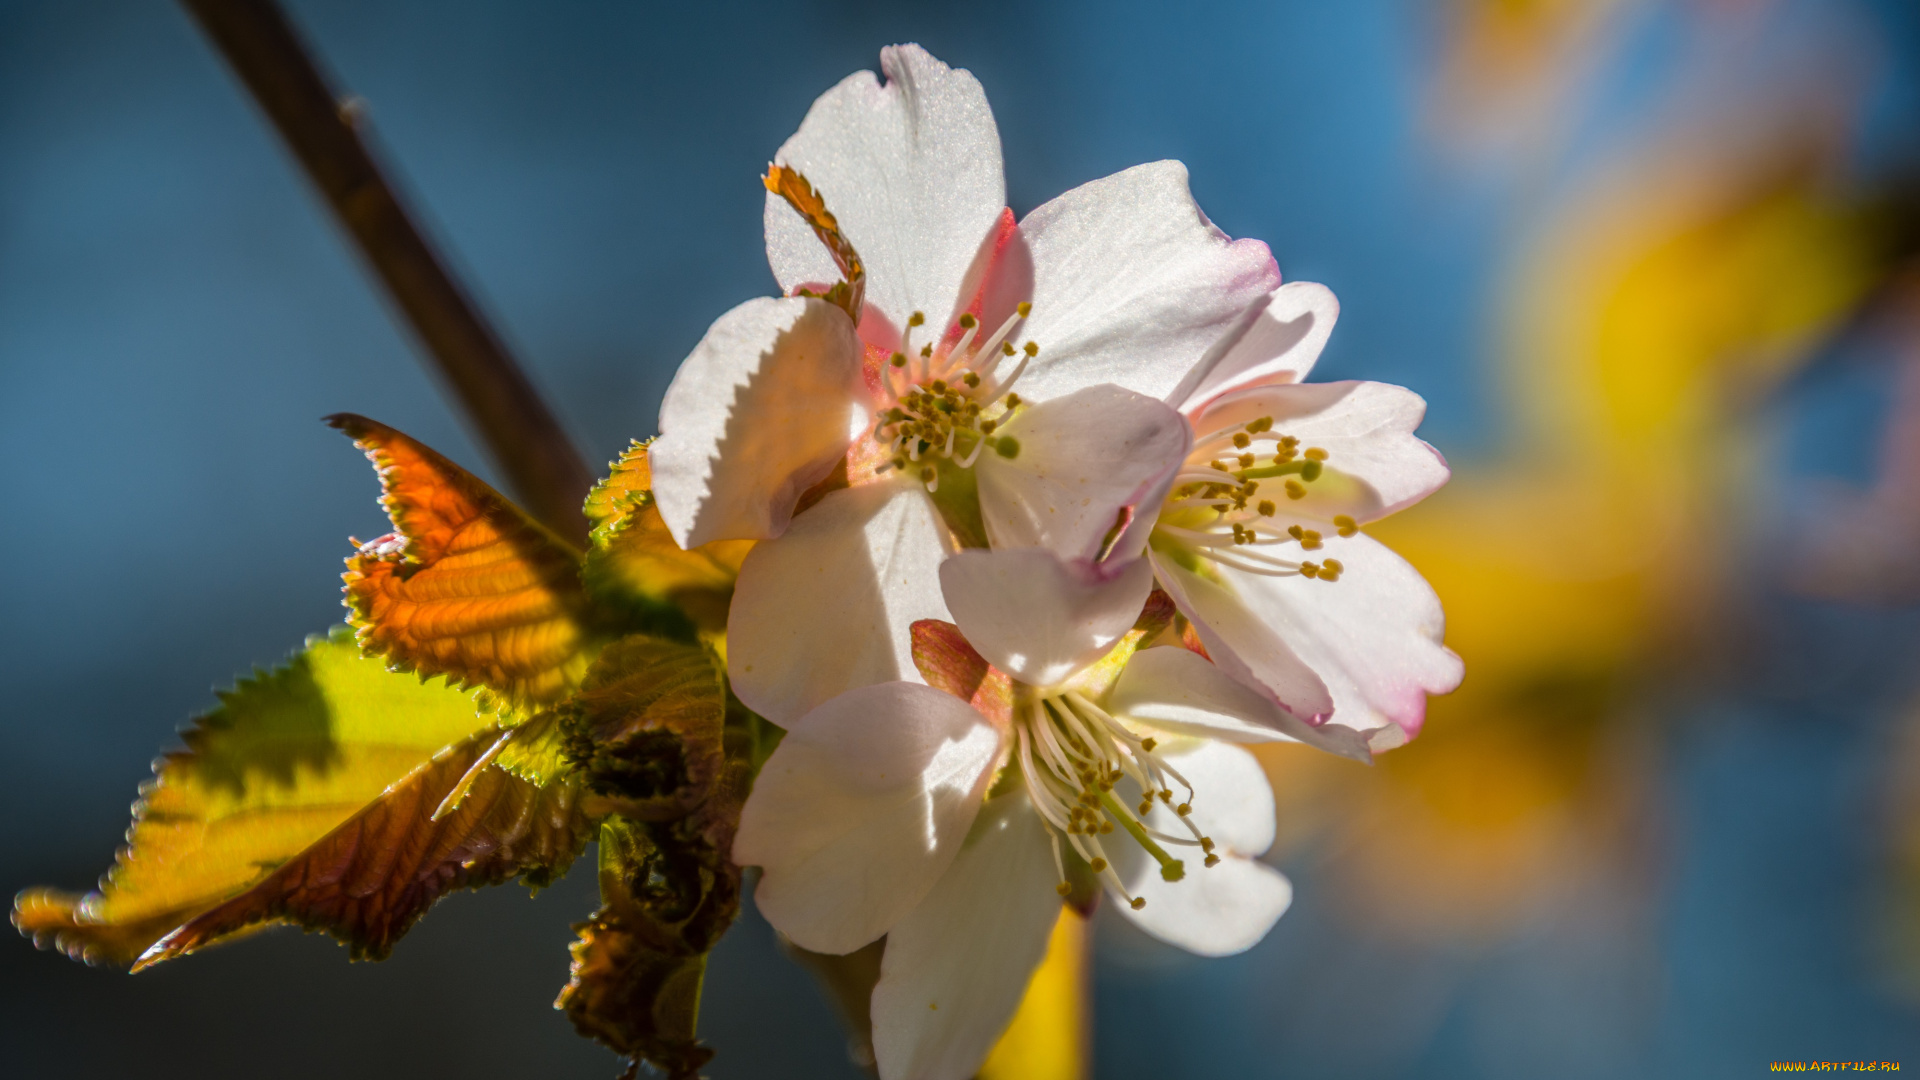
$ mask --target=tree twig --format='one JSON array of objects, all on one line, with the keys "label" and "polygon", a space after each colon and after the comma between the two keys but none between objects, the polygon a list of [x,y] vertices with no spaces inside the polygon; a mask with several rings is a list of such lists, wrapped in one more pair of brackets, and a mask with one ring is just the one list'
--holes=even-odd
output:
[{"label": "tree twig", "polygon": [[592,480],[585,463],[537,391],[403,207],[356,130],[354,110],[343,105],[273,0],[181,0],[207,33],[288,144],[424,344],[519,502],[560,534],[583,541],[587,530],[581,507]]}]

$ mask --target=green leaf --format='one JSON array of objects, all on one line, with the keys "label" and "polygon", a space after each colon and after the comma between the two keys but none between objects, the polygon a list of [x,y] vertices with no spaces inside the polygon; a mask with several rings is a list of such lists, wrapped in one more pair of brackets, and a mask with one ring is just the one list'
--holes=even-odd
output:
[{"label": "green leaf", "polygon": [[562,717],[569,758],[581,769],[592,792],[619,811],[602,826],[602,908],[577,929],[571,980],[557,1001],[582,1033],[637,1061],[649,1061],[674,1077],[692,1077],[712,1053],[697,1042],[696,1027],[705,958],[739,911],[740,872],[728,856],[751,775],[752,740],[736,725],[730,730],[726,696],[715,660],[694,646],[636,635],[607,647]]},{"label": "green leaf", "polygon": [[647,444],[635,441],[613,466],[610,475],[593,489],[584,508],[593,528],[584,573],[587,589],[605,604],[632,612],[640,623],[653,623],[666,632],[683,617],[702,631],[723,632],[734,582],[753,541],[717,541],[689,551],[681,549],[670,534],[651,497]]},{"label": "green leaf", "polygon": [[581,582],[581,553],[464,469],[400,432],[363,417],[340,413],[327,421],[349,435],[376,466],[395,533],[362,545],[347,561],[344,593],[364,650],[386,657],[394,669],[448,677],[455,685],[485,687],[511,707],[536,707],[561,700],[577,685],[592,655],[595,617]]},{"label": "green leaf", "polygon": [[364,658],[343,627],[327,638],[315,638],[284,666],[242,681],[182,736],[186,747],[156,761],[154,779],[143,785],[128,843],[96,891],[83,896],[33,889],[17,898],[13,921],[40,944],[93,963],[129,963],[158,938],[254,885],[322,838],[444,748],[487,728],[469,694],[388,672],[379,660]]},{"label": "green leaf", "polygon": [[[503,734],[492,726],[453,745],[405,777],[330,833],[239,895],[199,915],[161,939],[140,958],[134,969],[177,957],[265,923],[288,922],[328,933],[349,946],[355,959],[384,959],[394,944],[439,897],[456,889],[485,887],[517,877],[537,889],[557,879],[580,853],[592,829],[578,780],[560,780],[543,787],[522,779],[487,761]],[[456,789],[465,789],[456,806],[435,815]]]}]

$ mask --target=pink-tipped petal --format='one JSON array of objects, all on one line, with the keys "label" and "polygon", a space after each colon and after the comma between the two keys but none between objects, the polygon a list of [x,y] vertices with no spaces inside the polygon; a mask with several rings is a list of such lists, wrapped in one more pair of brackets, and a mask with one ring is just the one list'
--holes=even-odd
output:
[{"label": "pink-tipped petal", "polygon": [[734,692],[753,710],[782,726],[836,695],[859,686],[898,680],[921,681],[912,659],[911,626],[916,619],[950,619],[940,591],[938,570],[947,552],[944,529],[932,504],[918,486],[895,482],[864,485],[832,492],[796,519],[784,537],[757,545],[742,564],[729,615],[728,669]]},{"label": "pink-tipped petal", "polygon": [[1240,323],[1230,328],[1166,399],[1185,413],[1221,394],[1255,383],[1272,384],[1302,382],[1313,368],[1337,321],[1340,306],[1333,293],[1322,284],[1292,281],[1250,304]]},{"label": "pink-tipped petal", "polygon": [[1118,566],[1063,560],[1041,548],[1002,550],[969,549],[950,557],[939,569],[945,599],[961,632],[983,657],[1018,681],[1037,686],[1056,685],[1104,656],[1136,622],[1153,584],[1152,567],[1144,558]]},{"label": "pink-tipped petal", "polygon": [[[988,537],[995,548],[1045,547],[1068,559],[1131,559],[1142,551],[1153,520],[1191,446],[1191,432],[1181,415],[1160,401],[1111,385],[1098,385],[1021,410],[998,431],[1000,449],[985,450],[976,466],[981,510]],[[1018,447],[1009,457],[1001,450]]]},{"label": "pink-tipped petal", "polygon": [[[998,131],[981,85],[967,70],[950,68],[915,44],[890,46],[880,52],[884,84],[868,71],[854,73],[816,100],[795,134],[780,149],[775,160],[802,172],[814,185],[867,266],[866,300],[898,329],[915,310],[936,321],[953,311],[962,279],[1006,204]],[[782,289],[838,281],[839,273],[808,225],[779,196],[769,194],[764,215],[769,262]]]},{"label": "pink-tipped petal", "polygon": [[1334,711],[1334,699],[1318,674],[1308,665],[1291,640],[1266,623],[1240,594],[1214,577],[1203,574],[1156,550],[1152,556],[1159,582],[1192,625],[1214,663],[1233,678],[1258,691],[1307,724],[1318,726]]},{"label": "pink-tipped petal", "polygon": [[1384,545],[1361,533],[1349,538],[1329,537],[1312,555],[1321,561],[1331,557],[1343,565],[1338,580],[1259,576],[1222,566],[1220,574],[1249,617],[1278,636],[1326,684],[1333,701],[1331,721],[1369,734],[1374,751],[1388,749],[1418,735],[1424,720],[1427,696],[1456,689],[1464,672],[1460,658],[1444,646],[1444,616],[1438,596],[1415,569]]},{"label": "pink-tipped petal", "polygon": [[1025,795],[1015,791],[988,802],[959,856],[924,901],[889,930],[880,979],[871,998],[874,1048],[881,1080],[964,1080],[973,1077],[1011,1019],[1045,950],[1061,908],[1048,838]]},{"label": "pink-tipped petal", "polygon": [[1175,645],[1140,650],[1130,659],[1105,706],[1111,714],[1174,734],[1239,743],[1298,741],[1362,761],[1370,759],[1366,736],[1334,721],[1316,727],[1306,724],[1198,655]]},{"label": "pink-tipped petal", "polygon": [[1041,401],[1093,385],[1109,382],[1163,400],[1253,301],[1281,284],[1279,272],[1265,244],[1251,240],[1232,241],[1209,221],[1191,197],[1186,167],[1175,160],[1137,166],[1076,188],[1037,208],[1019,224],[1032,256],[1035,278],[1032,313],[1020,336],[1038,342],[1041,351],[1021,381],[1020,392]]},{"label": "pink-tipped petal", "polygon": [[761,539],[778,536],[787,527],[797,496],[831,472],[865,418],[865,392],[861,377],[862,350],[849,319],[837,308],[820,300],[759,298],[739,305],[716,321],[679,370],[664,397],[659,418],[660,435],[649,448],[653,495],[675,541],[688,548],[723,539]]},{"label": "pink-tipped petal", "polygon": [[1002,742],[999,732],[967,704],[922,684],[886,683],[853,690],[824,704],[794,723],[761,771],[742,813],[732,855],[738,864],[764,868],[754,899],[762,915],[796,944],[819,953],[844,954],[876,940],[925,898],[955,859],[979,811]]}]

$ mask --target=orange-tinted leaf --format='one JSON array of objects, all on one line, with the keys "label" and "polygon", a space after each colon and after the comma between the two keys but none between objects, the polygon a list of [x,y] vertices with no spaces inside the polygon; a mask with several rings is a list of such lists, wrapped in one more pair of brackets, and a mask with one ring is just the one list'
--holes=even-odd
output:
[{"label": "orange-tinted leaf", "polygon": [[824,298],[845,310],[856,324],[860,321],[864,300],[864,267],[857,253],[838,225],[836,218],[827,208],[823,197],[802,174],[788,167],[771,164],[763,181],[768,190],[782,197],[810,226],[827,249],[843,276],[843,281],[830,288]]},{"label": "orange-tinted leaf", "polygon": [[729,729],[725,694],[713,659],[696,647],[635,635],[607,647],[563,717],[570,755],[595,794],[621,811],[604,824],[601,836],[602,908],[577,928],[571,980],[557,1001],[581,1032],[638,1061],[647,1060],[674,1077],[691,1077],[711,1055],[695,1038],[705,958],[738,913],[740,872],[728,856],[752,769],[748,742]]},{"label": "orange-tinted leaf", "polygon": [[1011,680],[1006,674],[996,669],[969,644],[955,624],[935,619],[915,621],[910,628],[912,655],[916,666],[929,685],[969,702],[985,716],[1004,727],[1011,722]]},{"label": "orange-tinted leaf", "polygon": [[[329,933],[349,946],[355,959],[380,959],[440,896],[456,889],[485,887],[518,877],[537,888],[559,877],[582,850],[592,825],[581,808],[581,785],[577,779],[560,780],[542,788],[482,760],[502,735],[492,726],[442,751],[314,844],[238,896],[203,912],[162,938],[140,958],[136,968],[181,956],[260,924],[286,922]],[[468,787],[456,807],[435,821],[431,815],[465,778]]]},{"label": "orange-tinted leaf", "polygon": [[621,607],[672,605],[682,610],[700,629],[723,630],[727,609],[741,563],[753,546],[753,541],[717,541],[689,551],[679,548],[651,498],[647,443],[635,442],[613,466],[611,474],[593,489],[585,508],[593,531],[585,570],[588,589],[610,604]]},{"label": "orange-tinted leaf", "polygon": [[428,676],[446,675],[455,686],[482,686],[514,706],[538,706],[560,700],[579,681],[590,655],[589,606],[580,580],[581,556],[573,547],[472,475],[408,436],[363,417],[340,413],[327,421],[349,435],[377,466],[395,533],[361,546],[347,561],[344,592],[363,649],[387,658],[393,668]]},{"label": "orange-tinted leaf", "polygon": [[155,778],[142,786],[127,844],[97,891],[84,895],[31,889],[17,897],[13,922],[39,944],[92,963],[130,963],[158,939],[201,913],[253,887],[448,746],[487,728],[469,694],[388,671],[378,659],[365,658],[344,626],[329,638],[315,638],[285,666],[242,681],[182,736],[186,747],[155,762]]}]

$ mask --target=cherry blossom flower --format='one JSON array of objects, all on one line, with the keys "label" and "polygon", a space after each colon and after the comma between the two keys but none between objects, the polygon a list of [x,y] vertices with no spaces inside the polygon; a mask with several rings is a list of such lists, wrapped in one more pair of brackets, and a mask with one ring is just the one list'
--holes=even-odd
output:
[{"label": "cherry blossom flower", "polygon": [[1265,244],[1227,239],[1194,204],[1179,162],[1144,164],[1068,192],[1017,222],[1006,206],[998,133],[982,89],[973,77],[908,44],[882,51],[884,81],[857,72],[817,100],[770,170],[765,230],[770,263],[786,297],[750,300],[719,318],[686,361],[666,395],[650,456],[656,502],[675,539],[688,548],[720,538],[762,539],[741,570],[729,626],[729,674],[742,701],[783,726],[850,687],[916,677],[905,630],[915,619],[948,617],[934,570],[959,546],[1044,547],[1068,559],[1127,561],[1143,550],[1152,518],[1138,509],[1160,504],[1188,450],[1188,427],[1162,399],[1252,303],[1280,282]]},{"label": "cherry blossom flower", "polygon": [[742,816],[733,858],[763,868],[755,903],[772,924],[801,946],[818,952],[847,953],[885,935],[887,942],[872,1003],[875,1052],[882,1080],[958,1080],[972,1075],[1012,1016],[1066,898],[1088,903],[1104,888],[1124,916],[1156,937],[1203,956],[1231,955],[1257,944],[1291,903],[1291,887],[1281,874],[1256,860],[1274,841],[1274,799],[1259,763],[1236,743],[1276,740],[1285,719],[1278,707],[1186,648],[1136,646],[1171,619],[1171,604],[1159,596],[1143,616],[1133,590],[1153,576],[1144,558],[1117,567],[1026,549],[962,551],[945,562],[939,576],[958,627],[931,620],[914,624],[915,656],[932,686],[899,680],[848,690],[800,716],[762,770]]},{"label": "cherry blossom flower", "polygon": [[1251,304],[1241,320],[1167,397],[1193,426],[1193,448],[1170,499],[1160,507],[1150,539],[1154,570],[1214,663],[1286,710],[1289,735],[1356,759],[1404,744],[1421,730],[1427,695],[1454,690],[1463,675],[1460,659],[1443,645],[1444,616],[1437,596],[1415,569],[1361,529],[1418,501],[1444,485],[1450,473],[1439,453],[1413,435],[1426,404],[1408,389],[1374,382],[1304,383],[1333,328],[1339,305],[1325,287],[1296,281]]}]

